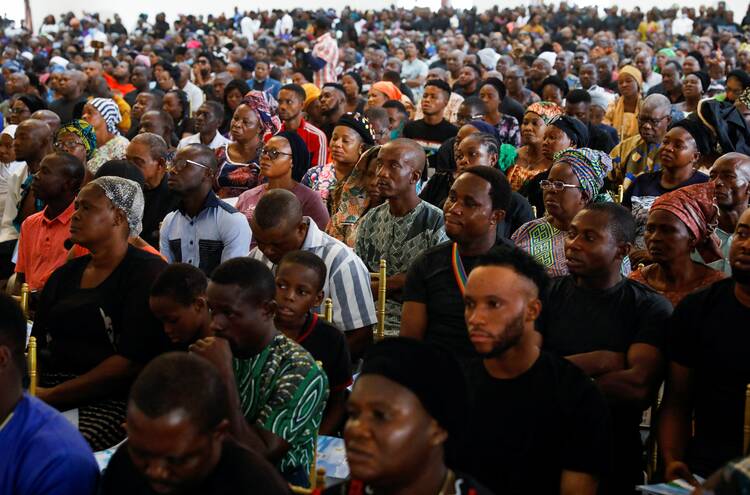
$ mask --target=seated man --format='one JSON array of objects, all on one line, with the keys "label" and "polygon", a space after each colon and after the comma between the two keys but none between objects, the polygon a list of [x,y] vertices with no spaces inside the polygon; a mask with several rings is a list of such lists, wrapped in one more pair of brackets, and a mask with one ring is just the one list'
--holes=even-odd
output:
[{"label": "seated man", "polygon": [[92,495],[96,493],[99,469],[89,446],[73,425],[54,409],[36,398],[24,393],[22,384],[26,377],[26,359],[24,353],[26,345],[26,319],[16,302],[4,294],[0,294],[0,446],[0,493],[18,495]]},{"label": "seated man", "polygon": [[737,224],[729,254],[732,278],[722,280],[685,297],[675,309],[667,329],[666,347],[669,364],[662,407],[659,418],[658,438],[664,464],[666,480],[680,478],[692,480],[692,473],[706,477],[727,462],[743,455],[742,446],[743,416],[746,386],[750,381],[750,361],[746,352],[750,347],[750,336],[746,330],[746,322],[750,321],[750,210],[745,210]]},{"label": "seated man", "polygon": [[217,367],[226,386],[229,400],[230,432],[240,443],[274,463],[287,481],[300,486],[308,486],[310,466],[315,457],[315,438],[320,424],[328,394],[328,381],[324,372],[318,367],[309,353],[277,330],[273,322],[276,310],[274,276],[262,262],[246,258],[239,258],[223,263],[213,271],[207,292],[209,306],[212,316],[212,328],[216,336],[202,339],[190,346],[190,351],[206,358]]},{"label": "seated man", "polygon": [[211,318],[208,308],[206,294],[208,279],[200,269],[185,263],[175,263],[167,267],[155,280],[150,290],[149,306],[153,314],[163,325],[164,332],[174,346],[182,350],[187,350],[188,346],[199,339],[214,335],[210,328]]},{"label": "seated man", "polygon": [[434,169],[437,164],[436,154],[442,143],[457,134],[458,128],[446,120],[444,116],[452,91],[447,82],[437,79],[426,82],[420,105],[423,112],[423,118],[407,123],[403,131],[403,137],[416,140],[423,148],[429,160],[429,166]]},{"label": "seated man", "polygon": [[212,188],[218,164],[215,154],[206,146],[193,143],[178,151],[170,168],[168,182],[169,190],[181,197],[179,208],[166,215],[160,229],[160,252],[168,262],[186,262],[201,269],[204,273],[208,274],[221,263],[229,259],[246,255],[251,243],[251,232],[244,215],[217,197]]},{"label": "seated man", "polygon": [[[250,251],[249,257],[261,261],[275,272],[282,256],[291,251],[300,250],[312,252],[323,260],[327,268],[327,276],[323,289],[325,297],[333,299],[333,326],[346,333],[351,353],[356,360],[372,337],[371,326],[377,321],[374,302],[369,281],[369,272],[360,258],[348,246],[320,230],[309,217],[303,217],[300,202],[289,190],[276,189],[267,192],[257,204],[254,217],[250,221],[258,245]],[[320,313],[321,307],[314,310]]]},{"label": "seated man", "polygon": [[[503,221],[509,204],[511,192],[509,182],[499,170],[481,166],[467,168],[454,182],[444,205],[445,231],[450,240],[419,254],[411,265],[407,273],[404,291],[400,335],[424,340],[441,346],[460,358],[476,358],[476,353],[469,339],[464,318],[463,293],[466,277],[481,256],[491,249],[499,241],[496,237],[497,225]],[[500,239],[500,243],[510,243],[504,239]]]},{"label": "seated man", "polygon": [[462,460],[465,468],[497,494],[562,494],[595,495],[598,479],[610,469],[611,435],[607,404],[593,382],[571,363],[539,349],[535,323],[542,309],[540,298],[549,282],[544,268],[521,249],[502,247],[492,250],[479,261],[469,275],[464,294],[466,320],[470,340],[483,360],[474,360],[467,370],[470,398],[467,443]]},{"label": "seated man", "polygon": [[214,150],[228,144],[230,140],[221,135],[218,130],[224,119],[225,113],[222,104],[214,101],[206,101],[199,107],[195,113],[195,128],[198,132],[180,140],[177,148],[178,150],[190,144],[202,144]]},{"label": "seated man", "polygon": [[595,203],[582,210],[572,220],[565,243],[565,253],[570,275],[553,280],[545,298],[545,304],[537,328],[543,336],[543,349],[566,358],[594,380],[610,405],[613,423],[614,471],[600,481],[600,494],[633,494],[635,486],[643,481],[643,451],[639,428],[643,411],[649,407],[661,381],[663,363],[663,328],[672,310],[670,302],[650,288],[621,275],[622,261],[629,251],[635,236],[635,223],[629,212],[623,207],[614,203]]},{"label": "seated man", "polygon": [[330,392],[319,433],[325,435],[336,435],[345,413],[346,389],[352,382],[351,361],[347,342],[342,333],[319,317],[312,309],[321,305],[323,298],[323,288],[326,278],[327,269],[323,261],[313,253],[305,251],[293,251],[285,254],[279,264],[276,276],[276,301],[278,308],[274,320],[277,328],[288,337],[304,347],[316,361],[320,361],[329,381]]},{"label": "seated man", "polygon": [[[378,272],[380,259],[385,259],[387,263],[387,284],[388,297],[386,305],[385,334],[390,337],[398,336],[401,317],[401,295],[406,277],[406,273],[416,254],[447,240],[444,229],[442,210],[417,197],[416,188],[427,160],[422,147],[414,141],[401,138],[384,145],[378,153],[377,185],[381,195],[387,201],[368,212],[360,221],[354,250],[372,272]],[[373,281],[373,292],[377,294],[377,281]]]},{"label": "seated man", "polygon": [[38,291],[42,289],[50,275],[67,261],[68,251],[65,246],[65,242],[70,236],[70,223],[75,210],[74,200],[83,183],[85,172],[84,164],[73,155],[63,152],[55,152],[45,157],[41,162],[39,171],[34,175],[31,188],[36,198],[45,202],[46,206],[42,211],[29,216],[22,224],[17,248],[18,256],[15,270],[18,274],[17,284],[28,283],[31,291]]},{"label": "seated man", "polygon": [[289,489],[271,464],[256,453],[241,447],[229,438],[229,408],[225,385],[216,369],[207,361],[196,356],[184,353],[167,353],[157,358],[144,368],[132,387],[128,403],[126,429],[129,438],[114,454],[105,472],[100,493],[104,495],[152,495],[190,492],[205,495],[233,493],[286,494]]}]

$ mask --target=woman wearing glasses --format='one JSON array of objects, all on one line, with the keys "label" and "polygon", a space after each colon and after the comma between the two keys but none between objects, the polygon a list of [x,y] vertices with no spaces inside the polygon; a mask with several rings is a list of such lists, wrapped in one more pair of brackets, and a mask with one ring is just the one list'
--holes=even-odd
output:
[{"label": "woman wearing glasses", "polygon": [[[81,119],[77,119],[65,124],[60,128],[55,136],[54,143],[54,148],[58,151],[66,152],[76,156],[85,166],[92,157],[97,146],[96,134],[94,128],[87,122]],[[90,174],[86,167],[86,176],[84,180],[84,184],[90,180]]]},{"label": "woman wearing glasses", "polygon": [[570,224],[575,215],[591,202],[609,200],[607,195],[600,196],[606,175],[613,166],[610,157],[605,153],[587,148],[574,149],[570,148],[555,154],[554,162],[547,179],[540,182],[546,210],[546,215],[523,225],[513,234],[512,239],[518,247],[526,251],[545,267],[551,276],[567,275],[568,271],[564,250],[564,241]]},{"label": "woman wearing glasses", "polygon": [[322,231],[329,222],[329,214],[317,193],[293,179],[293,170],[305,169],[309,168],[310,160],[310,154],[304,141],[295,131],[282,131],[270,138],[261,152],[260,161],[260,172],[267,182],[241,194],[236,206],[238,210],[244,214],[249,221],[252,217],[257,204],[267,191],[275,189],[285,189],[291,191],[299,200],[302,206],[303,215],[311,217]]}]

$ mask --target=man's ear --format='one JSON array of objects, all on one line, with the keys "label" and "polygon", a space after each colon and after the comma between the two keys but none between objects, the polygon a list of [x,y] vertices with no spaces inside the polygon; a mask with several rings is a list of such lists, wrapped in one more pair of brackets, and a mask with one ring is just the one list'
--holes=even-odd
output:
[{"label": "man's ear", "polygon": [[275,315],[277,308],[277,304],[275,300],[270,299],[262,303],[262,308],[261,306],[263,316],[269,319],[273,319]]},{"label": "man's ear", "polygon": [[629,242],[624,242],[626,243],[621,243],[618,247],[617,251],[618,257],[623,258],[623,259],[629,254],[632,249],[633,245]]},{"label": "man's ear", "polygon": [[325,292],[321,289],[317,294],[314,302],[314,306],[319,306],[323,303],[325,296]]},{"label": "man's ear", "polygon": [[429,434],[430,442],[433,446],[437,446],[445,443],[448,438],[448,432],[442,427],[438,423],[435,419],[432,419],[430,423],[429,430]]},{"label": "man's ear", "polygon": [[506,216],[506,212],[505,211],[500,209],[497,209],[492,211],[490,218],[490,223],[493,225],[498,225],[498,224],[503,222]]}]

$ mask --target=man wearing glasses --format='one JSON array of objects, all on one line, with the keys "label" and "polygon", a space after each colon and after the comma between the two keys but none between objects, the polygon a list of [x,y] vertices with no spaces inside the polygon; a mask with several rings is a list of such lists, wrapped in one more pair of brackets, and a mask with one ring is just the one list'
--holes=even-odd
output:
[{"label": "man wearing glasses", "polygon": [[191,144],[179,150],[167,170],[169,172],[168,183],[169,190],[181,197],[179,207],[165,217],[160,230],[160,253],[170,262],[184,262],[197,267],[208,275],[221,263],[230,259],[247,255],[251,240],[251,230],[244,215],[228,204],[222,201],[214,194],[212,187],[218,164],[215,156],[209,147],[199,144]]},{"label": "man wearing glasses", "polygon": [[617,184],[622,184],[626,190],[636,176],[642,173],[658,171],[661,167],[658,160],[658,151],[664,136],[671,122],[671,102],[666,96],[659,94],[653,94],[642,100],[638,121],[639,134],[626,139],[617,145],[610,154],[613,162],[613,168],[609,176],[610,180]]}]

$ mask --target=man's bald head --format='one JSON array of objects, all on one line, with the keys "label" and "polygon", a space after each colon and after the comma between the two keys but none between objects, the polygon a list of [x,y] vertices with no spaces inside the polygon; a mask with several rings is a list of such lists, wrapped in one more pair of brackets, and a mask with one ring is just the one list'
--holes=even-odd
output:
[{"label": "man's bald head", "polygon": [[45,122],[50,128],[52,135],[56,135],[61,125],[61,121],[59,116],[51,110],[44,109],[42,110],[38,110],[29,117],[32,119],[39,120]]},{"label": "man's bald head", "polygon": [[641,104],[641,111],[651,111],[660,110],[671,109],[671,103],[669,99],[665,96],[661,94],[653,94],[646,97]]},{"label": "man's bald head", "polygon": [[5,85],[6,93],[10,96],[18,94],[23,94],[28,92],[30,85],[30,81],[27,75],[23,72],[18,72],[10,75],[7,80]]},{"label": "man's bald head", "polygon": [[715,199],[720,211],[728,212],[733,211],[737,212],[746,209],[750,198],[750,157],[740,153],[732,152],[721,156],[714,163],[710,171],[710,177],[715,186]]},{"label": "man's bald head", "polygon": [[217,80],[224,83],[224,84],[228,84],[232,79],[232,75],[228,72],[220,72],[215,75],[215,80]]},{"label": "man's bald head", "polygon": [[404,138],[398,138],[384,145],[379,154],[382,153],[384,148],[392,149],[398,153],[403,164],[408,164],[409,167],[416,171],[423,171],[426,161],[426,155],[422,146],[412,139]]},{"label": "man's bald head", "polygon": [[50,128],[45,122],[35,119],[27,119],[17,126],[14,142],[14,149],[17,161],[40,162],[43,157],[51,151],[52,136],[52,132]]},{"label": "man's bald head", "polygon": [[750,156],[736,152],[730,152],[719,157],[714,163],[714,167],[725,163],[730,164],[736,169],[738,176],[742,174],[742,179],[750,181]]},{"label": "man's bald head", "polygon": [[438,79],[443,81],[448,82],[448,73],[446,70],[439,67],[429,69],[426,79],[428,80]]},{"label": "man's bald head", "polygon": [[301,203],[293,193],[285,189],[274,189],[267,192],[258,203],[254,213],[254,223],[259,227],[264,230],[278,227],[283,228],[286,226],[298,225],[303,220],[303,215]]}]

